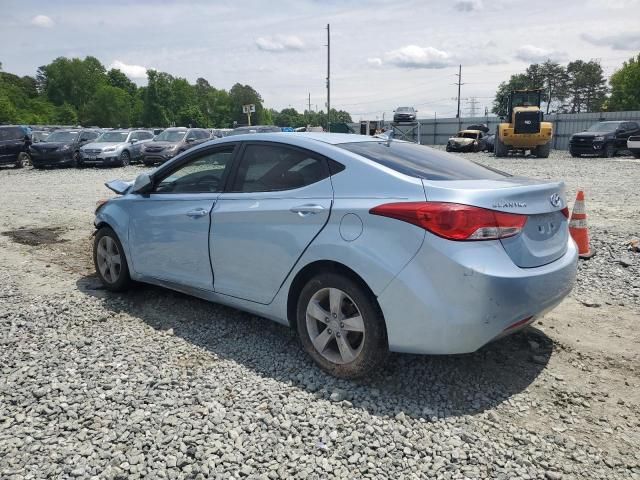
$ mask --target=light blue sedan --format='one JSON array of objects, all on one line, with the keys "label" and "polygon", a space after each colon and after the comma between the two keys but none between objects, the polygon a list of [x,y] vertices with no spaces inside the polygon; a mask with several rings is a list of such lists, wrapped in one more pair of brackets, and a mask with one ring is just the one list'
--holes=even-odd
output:
[{"label": "light blue sedan", "polygon": [[106,185],[120,195],[97,207],[94,259],[98,275],[107,290],[125,290],[132,280],[155,284],[257,314],[297,329],[303,347],[320,367],[337,376],[354,379],[378,370],[389,351],[428,354],[449,354],[475,351],[490,341],[525,327],[562,301],[574,285],[578,251],[568,233],[568,213],[563,182],[532,180],[513,176],[428,147],[390,139],[353,135],[317,133],[267,133],[227,137],[206,143],[180,155],[150,173],[141,174],[134,182],[113,181]]}]

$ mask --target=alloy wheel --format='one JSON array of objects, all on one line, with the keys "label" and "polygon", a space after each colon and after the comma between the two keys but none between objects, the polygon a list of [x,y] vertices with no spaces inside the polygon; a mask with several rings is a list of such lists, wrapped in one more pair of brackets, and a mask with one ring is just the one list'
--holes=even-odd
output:
[{"label": "alloy wheel", "polygon": [[109,283],[116,283],[120,276],[122,268],[122,258],[117,245],[113,238],[107,235],[99,239],[97,250],[97,263],[101,276]]},{"label": "alloy wheel", "polygon": [[306,308],[306,325],[310,340],[318,353],[327,360],[335,364],[345,364],[353,362],[363,350],[365,335],[365,326],[360,310],[353,300],[342,290],[335,288],[323,288],[315,293],[311,298]]}]

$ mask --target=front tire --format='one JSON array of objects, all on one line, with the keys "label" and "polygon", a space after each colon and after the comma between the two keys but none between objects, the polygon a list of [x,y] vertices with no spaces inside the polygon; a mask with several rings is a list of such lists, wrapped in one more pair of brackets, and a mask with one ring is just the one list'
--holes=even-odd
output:
[{"label": "front tire", "polygon": [[300,340],[305,350],[322,369],[334,376],[347,379],[361,378],[376,372],[386,359],[388,352],[388,345],[386,331],[382,314],[374,296],[358,282],[346,276],[334,273],[325,273],[313,277],[305,286],[299,295],[297,309],[297,328]]},{"label": "front tire", "polygon": [[31,160],[29,154],[25,152],[20,152],[18,156],[17,160],[15,164],[15,168],[23,168],[31,165]]},{"label": "front tire", "polygon": [[127,262],[122,245],[114,231],[109,227],[102,227],[96,234],[94,240],[93,256],[96,272],[104,288],[111,291],[123,291],[127,289],[131,282]]},{"label": "front tire", "polygon": [[580,158],[581,156],[581,154],[570,150],[570,155],[575,158]]},{"label": "front tire", "polygon": [[119,159],[120,166],[125,167],[129,165],[131,161],[131,158],[129,152],[125,150],[120,154]]},{"label": "front tire", "polygon": [[607,144],[606,144],[603,150],[603,157],[608,158],[612,158],[616,155],[616,150],[615,145],[611,144],[613,143],[609,143]]}]

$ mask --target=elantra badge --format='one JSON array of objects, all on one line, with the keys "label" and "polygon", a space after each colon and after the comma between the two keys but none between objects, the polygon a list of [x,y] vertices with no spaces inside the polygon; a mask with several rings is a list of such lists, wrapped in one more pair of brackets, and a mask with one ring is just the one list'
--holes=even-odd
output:
[{"label": "elantra badge", "polygon": [[562,200],[559,194],[555,193],[550,196],[550,202],[553,207],[557,207],[561,206],[562,202]]}]

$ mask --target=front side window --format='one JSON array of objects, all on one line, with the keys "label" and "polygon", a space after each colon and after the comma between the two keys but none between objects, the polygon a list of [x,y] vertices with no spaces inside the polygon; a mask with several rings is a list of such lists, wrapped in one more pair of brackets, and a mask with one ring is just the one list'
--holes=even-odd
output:
[{"label": "front side window", "polygon": [[428,180],[465,180],[488,179],[503,179],[511,175],[469,160],[428,147],[407,142],[397,141],[383,142],[359,142],[339,144],[337,146],[401,173],[411,176]]},{"label": "front side window", "polygon": [[229,166],[233,155],[234,147],[229,146],[225,148],[202,154],[172,172],[157,183],[154,193],[209,193],[221,191],[223,186],[223,175],[225,171]]},{"label": "front side window", "polygon": [[300,188],[326,178],[330,175],[326,160],[307,152],[280,145],[253,145],[246,146],[243,157],[239,164],[235,179],[232,186],[232,192],[256,192],[279,191]]}]

